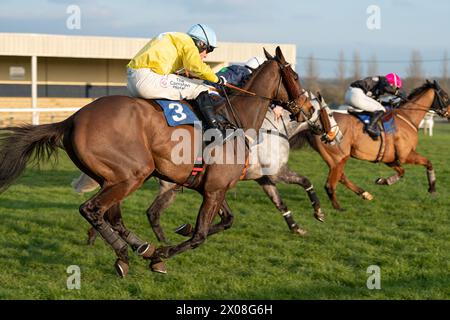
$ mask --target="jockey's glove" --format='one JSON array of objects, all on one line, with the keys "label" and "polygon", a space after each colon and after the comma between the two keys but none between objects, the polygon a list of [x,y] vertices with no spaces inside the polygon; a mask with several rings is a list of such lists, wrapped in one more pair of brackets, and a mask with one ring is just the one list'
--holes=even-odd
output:
[{"label": "jockey's glove", "polygon": [[402,100],[406,101],[407,99],[407,97],[405,93],[404,92],[400,92],[397,94],[397,98],[398,97]]},{"label": "jockey's glove", "polygon": [[224,76],[220,76],[219,75],[217,84],[222,85],[226,85],[227,83],[227,81],[225,77]]}]

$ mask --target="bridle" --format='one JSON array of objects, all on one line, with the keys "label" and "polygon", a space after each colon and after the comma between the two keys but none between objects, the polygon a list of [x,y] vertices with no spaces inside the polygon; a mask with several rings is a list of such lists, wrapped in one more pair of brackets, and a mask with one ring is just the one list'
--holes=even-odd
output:
[{"label": "bridle", "polygon": [[441,94],[441,93],[445,91],[438,85],[436,83],[435,87],[431,88],[435,91],[435,96],[433,101],[431,107],[426,106],[413,101],[409,99],[402,99],[406,102],[411,103],[424,108],[418,108],[414,109],[408,108],[402,108],[402,106],[399,107],[399,109],[408,110],[413,110],[424,111],[431,110],[435,112],[440,116],[443,117],[447,117],[449,116],[448,111],[444,111],[450,103],[449,99],[447,97],[444,101],[444,99]]},{"label": "bridle", "polygon": [[[307,94],[307,91],[302,88],[302,90],[297,92],[290,92],[289,79],[288,80],[289,75],[288,72],[295,75],[293,77],[295,81],[298,81],[298,75],[291,69],[287,69],[291,65],[288,63],[282,64],[277,58],[272,59],[277,62],[280,69],[280,76],[278,82],[275,98],[271,98],[259,95],[253,92],[227,84],[225,86],[231,89],[244,93],[250,97],[256,97],[261,99],[268,100],[273,105],[277,105],[281,106],[291,113],[295,118],[300,114],[307,120],[310,118],[305,111],[305,106],[309,98]],[[284,82],[288,96],[289,101],[284,101],[278,98],[282,82]],[[297,102],[301,98],[303,99],[297,103]]]},{"label": "bridle", "polygon": [[439,86],[436,86],[438,87],[434,89],[435,91],[435,97],[433,103],[431,107],[431,110],[435,111],[439,116],[444,117],[448,117],[449,115],[448,111],[444,110],[449,106],[450,102],[448,97],[446,97],[445,101],[441,94],[442,91],[443,93],[443,89]]},{"label": "bridle", "polygon": [[[272,104],[281,106],[291,113],[296,118],[300,113],[307,121],[312,115],[308,116],[304,110],[305,105],[309,98],[306,90],[302,88],[301,91],[290,92],[290,88],[288,80],[289,74],[293,75],[294,80],[298,82],[298,76],[290,67],[290,63],[282,63],[277,59],[275,59],[279,66],[281,75],[279,80],[277,89],[276,94],[274,99],[272,99]],[[282,101],[278,98],[281,84],[283,80],[288,94],[288,101]],[[298,104],[297,102],[301,97],[302,99]]]}]

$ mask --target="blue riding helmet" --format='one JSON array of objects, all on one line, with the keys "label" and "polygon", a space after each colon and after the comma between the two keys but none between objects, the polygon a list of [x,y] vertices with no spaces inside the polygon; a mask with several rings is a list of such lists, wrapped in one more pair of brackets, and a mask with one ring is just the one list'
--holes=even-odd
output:
[{"label": "blue riding helmet", "polygon": [[196,44],[198,48],[199,46],[199,50],[203,49],[202,52],[205,48],[208,52],[212,52],[217,46],[217,39],[215,31],[211,28],[205,24],[196,24],[191,27],[187,32],[187,34],[191,36],[194,40],[198,40],[202,42],[205,46],[201,48],[201,47],[197,41]]}]

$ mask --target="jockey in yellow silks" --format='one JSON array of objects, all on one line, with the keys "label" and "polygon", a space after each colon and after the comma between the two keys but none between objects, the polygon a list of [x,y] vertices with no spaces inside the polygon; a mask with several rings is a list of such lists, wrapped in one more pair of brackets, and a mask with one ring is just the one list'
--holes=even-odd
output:
[{"label": "jockey in yellow silks", "polygon": [[[220,131],[224,137],[225,130],[219,128],[219,120],[214,111],[214,103],[209,94],[210,87],[206,86],[203,80],[224,85],[227,81],[222,77],[217,77],[210,67],[203,61],[217,46],[217,40],[215,32],[205,24],[196,24],[189,29],[187,33],[177,32],[162,33],[147,43],[127,65],[127,87],[132,96],[150,99],[168,99],[172,100],[191,99],[196,99],[201,111],[205,118],[207,127]],[[176,74],[181,71],[200,79],[192,79]]]}]

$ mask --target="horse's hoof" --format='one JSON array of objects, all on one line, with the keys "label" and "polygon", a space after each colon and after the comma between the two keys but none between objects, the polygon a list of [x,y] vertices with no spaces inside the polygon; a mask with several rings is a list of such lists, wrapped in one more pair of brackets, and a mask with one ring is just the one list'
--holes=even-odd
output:
[{"label": "horse's hoof", "polygon": [[437,194],[436,190],[432,190],[431,192],[430,190],[428,191],[430,194],[430,196],[435,197],[437,196]]},{"label": "horse's hoof", "polygon": [[186,237],[191,236],[193,229],[192,225],[188,223],[186,224],[184,224],[175,229],[175,233]]},{"label": "horse's hoof", "polygon": [[145,259],[150,259],[156,249],[156,247],[150,244],[146,243],[145,243],[138,247],[136,251],[138,255]]},{"label": "horse's hoof", "polygon": [[382,177],[378,178],[375,182],[375,184],[380,185],[386,185],[387,183],[386,179],[384,178],[380,178]]},{"label": "horse's hoof", "polygon": [[366,190],[363,194],[362,192],[362,195],[361,195],[364,200],[368,200],[369,201],[373,200],[374,197],[368,192]]},{"label": "horse's hoof", "polygon": [[164,262],[160,260],[156,260],[158,261],[151,262],[149,266],[152,271],[157,273],[166,274],[167,272],[167,270]]},{"label": "horse's hoof", "polygon": [[298,227],[293,228],[292,231],[293,233],[298,235],[301,236],[306,236],[308,233],[308,231],[297,226]]},{"label": "horse's hoof", "polygon": [[314,216],[318,221],[323,222],[325,221],[325,214],[321,211],[316,211],[315,213],[314,211]]},{"label": "horse's hoof", "polygon": [[124,278],[128,273],[129,269],[129,265],[123,261],[119,259],[117,259],[115,263],[115,267],[116,271],[119,276],[119,277]]}]

